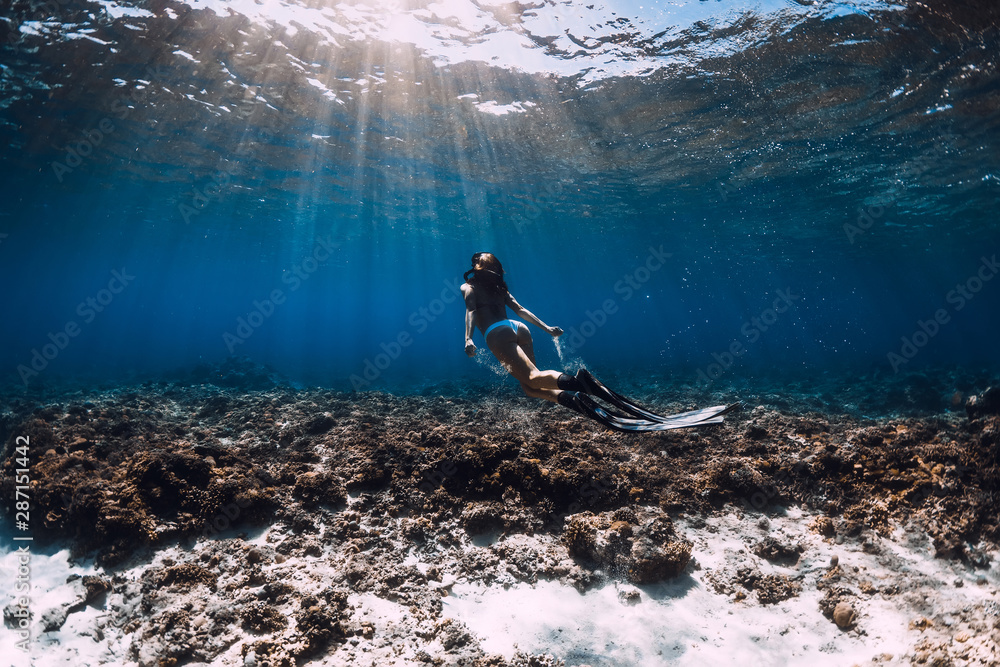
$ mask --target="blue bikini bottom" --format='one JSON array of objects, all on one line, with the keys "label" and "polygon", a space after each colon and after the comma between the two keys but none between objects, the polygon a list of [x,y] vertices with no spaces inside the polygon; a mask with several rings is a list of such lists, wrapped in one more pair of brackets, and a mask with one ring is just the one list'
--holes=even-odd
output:
[{"label": "blue bikini bottom", "polygon": [[500,320],[488,327],[484,333],[484,339],[496,328],[502,326],[509,326],[513,330],[516,336],[518,325],[522,323],[515,320],[505,319],[504,320]]}]

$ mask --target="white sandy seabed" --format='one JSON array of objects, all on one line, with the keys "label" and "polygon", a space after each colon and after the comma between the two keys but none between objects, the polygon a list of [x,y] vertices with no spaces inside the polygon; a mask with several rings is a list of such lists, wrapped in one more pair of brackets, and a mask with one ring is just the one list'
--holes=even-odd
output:
[{"label": "white sandy seabed", "polygon": [[[946,657],[945,665],[999,665],[1000,575],[996,553],[989,569],[973,569],[959,562],[935,559],[930,541],[916,530],[897,529],[891,538],[879,539],[875,549],[826,539],[807,528],[813,517],[795,509],[767,519],[735,510],[692,525],[677,521],[678,532],[694,542],[693,561],[684,575],[663,585],[634,587],[615,580],[584,593],[555,581],[486,586],[459,578],[444,601],[444,615],[462,622],[488,654],[549,653],[571,666],[740,665],[850,666],[856,664],[906,665]],[[45,611],[72,602],[80,586],[66,580],[102,572],[89,561],[71,561],[65,549],[33,554],[31,565],[31,605],[36,612],[29,654],[17,650],[18,635],[6,624],[0,638],[0,665],[45,667],[59,665],[138,664],[128,658],[132,638],[108,622],[110,606],[123,603],[110,593],[102,603],[70,613],[59,631],[41,632],[40,619]],[[408,611],[404,606],[366,594],[350,597],[351,615],[374,625],[374,639],[353,639],[308,662],[315,665],[418,665],[417,649],[450,663],[438,642],[408,641],[405,648],[377,643],[380,633],[406,631]],[[717,592],[707,577],[751,564],[763,573],[797,577],[802,589],[799,595],[773,605],[761,605],[752,594],[743,599]],[[819,611],[823,592],[815,585],[829,570],[832,556],[837,556],[844,580],[871,592],[853,600],[858,621],[850,630],[842,630]],[[752,555],[748,547],[767,535],[805,548],[798,563],[784,568]],[[280,566],[286,578],[314,581],[319,587],[331,571],[329,558],[290,558]],[[5,606],[13,600],[18,557],[11,550],[0,556],[0,578],[4,582]],[[244,665],[238,640],[213,664]],[[182,548],[160,549],[153,558],[185,560]],[[529,543],[553,542],[551,537],[514,535],[501,540]],[[127,580],[139,578],[150,561],[117,572]],[[620,593],[639,590],[639,602],[624,604]],[[264,543],[266,531],[251,541]],[[467,549],[488,548],[468,542]]]}]

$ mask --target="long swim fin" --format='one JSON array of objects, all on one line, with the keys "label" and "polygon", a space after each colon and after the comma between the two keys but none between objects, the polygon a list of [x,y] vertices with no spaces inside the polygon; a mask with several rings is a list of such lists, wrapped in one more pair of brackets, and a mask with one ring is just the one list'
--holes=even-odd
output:
[{"label": "long swim fin", "polygon": [[598,380],[586,369],[579,369],[575,377],[583,386],[587,392],[605,401],[626,413],[640,419],[674,425],[673,428],[679,428],[719,423],[723,422],[723,416],[739,407],[741,403],[716,406],[665,416],[653,412],[618,394],[604,385]]},{"label": "long swim fin", "polygon": [[582,392],[564,391],[559,395],[559,403],[603,424],[611,429],[624,432],[637,432],[660,431],[719,423],[724,420],[720,415],[709,418],[701,418],[696,421],[677,419],[673,421],[659,421],[631,418],[609,411],[598,404],[588,395]]}]

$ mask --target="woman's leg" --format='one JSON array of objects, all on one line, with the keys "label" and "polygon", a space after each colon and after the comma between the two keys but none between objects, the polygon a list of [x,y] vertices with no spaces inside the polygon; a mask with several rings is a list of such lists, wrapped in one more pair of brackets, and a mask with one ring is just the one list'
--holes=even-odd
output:
[{"label": "woman's leg", "polygon": [[[522,323],[517,323],[517,345],[524,353],[537,370],[537,365],[533,348],[533,340],[528,326]],[[536,389],[521,381],[521,388],[527,396],[557,402],[559,390],[545,389]]]},{"label": "woman's leg", "polygon": [[526,395],[533,397],[556,402],[560,391],[557,384],[560,371],[541,371],[535,365],[533,359],[533,348],[529,347],[531,355],[519,345],[519,340],[524,334],[516,333],[508,327],[500,327],[491,332],[486,344],[501,363],[520,383]]},{"label": "woman's leg", "polygon": [[556,389],[534,389],[523,383],[521,383],[521,387],[525,394],[530,397],[546,400],[551,402],[558,403],[558,397],[562,390]]}]

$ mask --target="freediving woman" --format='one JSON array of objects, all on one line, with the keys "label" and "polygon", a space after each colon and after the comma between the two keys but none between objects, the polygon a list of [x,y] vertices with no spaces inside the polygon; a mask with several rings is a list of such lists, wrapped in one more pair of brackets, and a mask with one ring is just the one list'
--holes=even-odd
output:
[{"label": "freediving woman", "polygon": [[[465,325],[465,352],[473,358],[478,350],[472,339],[475,327],[481,332],[488,348],[509,373],[517,379],[526,395],[557,403],[619,431],[657,431],[723,422],[722,415],[738,405],[720,406],[669,416],[661,416],[642,407],[607,388],[582,367],[574,377],[555,370],[539,370],[536,364],[531,333],[525,323],[507,318],[507,308],[555,338],[563,334],[562,328],[547,325],[517,301],[507,287],[501,262],[492,253],[480,252],[472,256],[472,268],[464,274],[465,283],[461,287],[466,306]],[[598,404],[590,395],[598,397],[621,411],[605,408]]]}]

